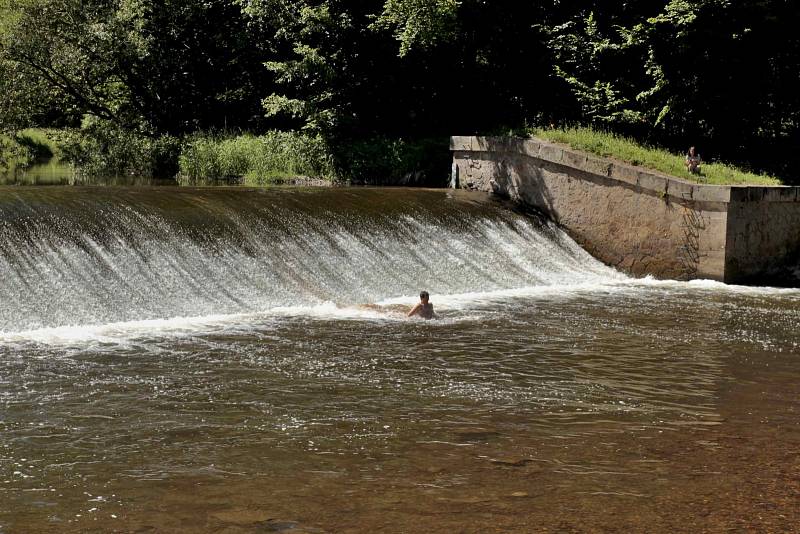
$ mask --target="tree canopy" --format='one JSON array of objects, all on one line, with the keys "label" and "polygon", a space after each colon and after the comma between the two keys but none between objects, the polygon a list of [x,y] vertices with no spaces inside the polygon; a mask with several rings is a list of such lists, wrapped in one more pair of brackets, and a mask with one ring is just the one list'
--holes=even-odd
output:
[{"label": "tree canopy", "polygon": [[305,130],[335,140],[381,136],[405,138],[505,131],[530,124],[591,124],[676,150],[695,143],[716,157],[791,177],[800,169],[800,157],[794,149],[800,139],[800,35],[795,31],[800,5],[790,0],[731,1],[727,0],[598,1],[427,0],[202,0],[0,0],[0,126],[5,132],[32,125],[61,126],[101,121],[148,136],[181,135],[200,130]]}]

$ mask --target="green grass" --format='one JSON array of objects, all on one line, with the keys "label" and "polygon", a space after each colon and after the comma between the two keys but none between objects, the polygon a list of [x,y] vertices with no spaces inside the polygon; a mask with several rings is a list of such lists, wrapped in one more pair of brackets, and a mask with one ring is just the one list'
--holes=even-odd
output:
[{"label": "green grass", "polygon": [[303,177],[333,181],[335,176],[333,165],[322,138],[298,133],[272,131],[260,136],[244,135],[228,138],[220,138],[205,134],[199,134],[187,141],[180,156],[180,172],[179,181],[184,184],[198,184],[211,183],[232,178],[242,178],[247,185],[264,185],[283,181],[290,178]]},{"label": "green grass", "polygon": [[241,135],[234,137],[221,137],[201,132],[185,141],[180,158],[179,182],[186,185],[197,184],[208,184],[241,179],[246,185],[264,185],[283,182],[298,178],[307,178],[346,183],[393,184],[422,182],[427,183],[444,183],[449,169],[450,157],[446,138],[406,140],[382,137],[375,137],[358,140],[340,140],[333,147],[321,137],[294,132],[270,131],[263,135]]},{"label": "green grass", "polygon": [[49,136],[47,130],[31,128],[21,131],[14,136],[0,135],[0,173],[14,175],[22,171],[27,171],[40,167],[55,168],[63,165],[59,160],[61,154],[56,143]]},{"label": "green grass", "polygon": [[56,143],[48,135],[48,131],[34,128],[22,130],[16,137],[16,142],[23,146],[27,147],[35,161],[40,162],[46,162],[55,157],[57,160],[60,153]]},{"label": "green grass", "polygon": [[782,185],[781,180],[773,176],[754,174],[723,163],[704,161],[701,166],[701,175],[696,175],[687,171],[685,165],[685,156],[671,153],[665,150],[641,145],[630,139],[610,133],[586,128],[556,128],[550,129],[534,128],[527,131],[529,134],[548,141],[567,145],[574,149],[618,160],[671,175],[688,181],[718,185]]},{"label": "green grass", "polygon": [[[261,135],[243,134],[234,136],[203,132],[180,138],[168,136],[153,138],[123,130],[109,123],[96,121],[84,125],[81,129],[47,130],[26,130],[14,138],[4,138],[9,151],[0,151],[13,159],[11,171],[14,178],[40,170],[47,175],[54,175],[65,165],[77,179],[107,179],[117,177],[176,177],[181,185],[209,185],[234,182],[249,185],[266,185],[306,178],[331,182],[378,184],[444,185],[449,174],[450,158],[447,138],[402,139],[376,136],[360,139],[325,140],[321,137],[298,132],[269,131]],[[59,167],[52,172],[45,165]]]}]

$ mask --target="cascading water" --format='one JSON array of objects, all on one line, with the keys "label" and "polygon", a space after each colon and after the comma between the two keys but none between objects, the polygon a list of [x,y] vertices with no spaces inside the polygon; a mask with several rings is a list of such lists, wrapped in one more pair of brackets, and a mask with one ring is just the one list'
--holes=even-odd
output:
[{"label": "cascading water", "polygon": [[438,296],[536,286],[567,285],[623,278],[595,261],[555,227],[540,220],[516,214],[483,198],[450,192],[407,192],[398,197],[385,190],[268,191],[216,190],[123,190],[78,188],[62,191],[55,198],[46,190],[13,190],[0,201],[0,330],[0,334],[63,326],[257,312],[286,307],[316,306],[327,302],[346,308],[411,295],[423,288]]},{"label": "cascading water", "polygon": [[[736,287],[708,281],[683,282],[632,279],[598,263],[554,226],[475,193],[399,189],[244,189],[0,187],[0,533],[101,532],[303,532],[610,531],[746,529],[785,532],[800,521],[796,505],[765,515],[761,502],[795,503],[788,452],[800,448],[797,428],[800,338],[800,290]],[[441,320],[405,319],[405,314],[421,289],[428,289]],[[731,510],[748,519],[770,515],[777,523],[716,522]],[[739,503],[728,506],[720,495],[739,495]]]}]

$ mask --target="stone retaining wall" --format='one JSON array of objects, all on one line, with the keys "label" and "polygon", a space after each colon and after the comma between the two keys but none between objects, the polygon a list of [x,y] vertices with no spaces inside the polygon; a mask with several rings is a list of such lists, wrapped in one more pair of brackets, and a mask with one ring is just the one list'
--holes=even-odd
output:
[{"label": "stone retaining wall", "polygon": [[694,184],[665,175],[588,154],[536,139],[469,137],[452,137],[453,165],[453,186],[493,192],[539,210],[561,225],[584,248],[601,261],[637,276],[652,275],[660,278],[683,279],[709,278],[729,283],[770,284],[800,286],[800,187],[715,186]]}]

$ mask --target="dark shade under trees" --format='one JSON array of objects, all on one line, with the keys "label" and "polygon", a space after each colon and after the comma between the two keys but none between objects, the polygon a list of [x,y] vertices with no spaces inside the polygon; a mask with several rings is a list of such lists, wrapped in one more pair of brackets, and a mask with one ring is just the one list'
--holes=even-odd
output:
[{"label": "dark shade under trees", "polygon": [[585,124],[617,132],[680,152],[691,144],[700,146],[705,157],[730,161],[756,171],[768,171],[796,183],[800,161],[800,36],[794,27],[800,18],[800,5],[790,0],[575,1],[451,0],[203,0],[0,0],[0,130],[9,134],[28,126],[76,127],[93,137],[94,149],[103,150],[104,138],[183,136],[199,131],[263,133],[268,130],[302,130],[326,139],[330,147],[350,147],[376,139],[427,139],[457,134],[505,132],[531,125]]}]

